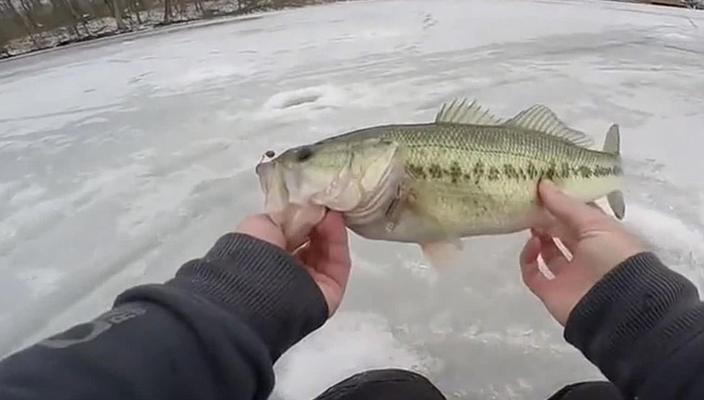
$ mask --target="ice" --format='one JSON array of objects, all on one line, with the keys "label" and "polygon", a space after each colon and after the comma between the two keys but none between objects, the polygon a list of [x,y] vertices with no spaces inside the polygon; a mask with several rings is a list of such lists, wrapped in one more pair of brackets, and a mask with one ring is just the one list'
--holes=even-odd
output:
[{"label": "ice", "polygon": [[[300,346],[294,348],[279,365],[279,372],[287,378],[276,387],[274,395],[279,398],[311,399],[331,385],[363,370],[382,368],[395,368],[412,369],[422,373],[427,373],[430,366],[436,364],[436,360],[428,359],[404,345],[391,331],[392,328],[383,316],[370,312],[345,312],[330,322],[324,331],[320,331],[304,339]],[[311,365],[337,365],[335,369],[311,382]]]},{"label": "ice", "polygon": [[[619,122],[628,179],[625,189],[627,226],[647,240],[671,267],[689,277],[701,288],[704,283],[704,186],[700,174],[704,97],[701,61],[704,50],[704,17],[701,12],[614,2],[525,0],[417,1],[349,2],[295,9],[97,41],[0,63],[0,332],[0,351],[3,355],[106,310],[120,292],[136,284],[167,280],[183,262],[203,254],[220,234],[232,229],[242,217],[263,207],[253,167],[266,150],[281,150],[351,129],[382,123],[432,121],[442,102],[461,95],[476,99],[497,116],[507,117],[537,102],[547,105],[572,126],[588,133],[599,147],[610,124]],[[332,320],[285,355],[277,365],[276,398],[296,400],[309,398],[334,382],[364,369],[397,366],[423,372],[449,396],[464,398],[543,399],[566,383],[601,376],[563,337],[558,325],[522,284],[516,261],[526,233],[466,240],[464,253],[466,267],[438,272],[427,265],[417,246],[366,241],[352,235],[354,269],[342,309]]]}]

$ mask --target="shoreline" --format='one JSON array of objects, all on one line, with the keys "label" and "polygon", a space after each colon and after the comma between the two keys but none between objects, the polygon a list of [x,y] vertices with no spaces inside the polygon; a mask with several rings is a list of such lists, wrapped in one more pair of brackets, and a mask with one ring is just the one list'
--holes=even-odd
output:
[{"label": "shoreline", "polygon": [[[167,33],[179,30],[190,29],[235,22],[242,22],[259,19],[277,13],[305,7],[323,6],[340,2],[348,2],[354,0],[320,0],[296,6],[288,6],[250,11],[234,11],[212,16],[204,16],[165,23],[161,21],[154,23],[146,24],[141,28],[120,31],[114,30],[100,34],[69,39],[52,46],[31,49],[16,54],[0,53],[0,64],[8,61],[25,59],[32,56],[45,54],[55,51],[86,46],[103,44],[112,40],[148,36]],[[52,32],[44,32],[50,34]]]}]

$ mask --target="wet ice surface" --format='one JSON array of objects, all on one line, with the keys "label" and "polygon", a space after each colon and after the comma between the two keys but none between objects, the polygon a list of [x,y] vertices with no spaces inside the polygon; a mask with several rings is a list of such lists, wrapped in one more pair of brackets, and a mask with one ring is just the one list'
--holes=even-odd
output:
[{"label": "wet ice surface", "polygon": [[[202,255],[213,242],[246,214],[260,209],[261,198],[253,167],[266,149],[282,149],[355,128],[381,123],[431,120],[442,102],[456,96],[475,97],[497,114],[507,116],[535,103],[547,104],[571,125],[590,133],[600,145],[611,122],[620,123],[628,177],[626,196],[628,225],[642,233],[672,267],[692,278],[699,287],[704,281],[704,185],[700,179],[704,94],[704,14],[614,2],[487,1],[375,1],[313,7],[161,34],[119,38],[0,64],[0,332],[0,350],[5,354],[107,309],[116,295],[134,284],[167,280],[184,261]],[[322,328],[288,353],[277,366],[276,398],[305,400],[345,376],[369,368],[396,366],[424,372],[449,395],[465,398],[540,399],[570,381],[599,377],[598,372],[561,338],[561,330],[521,284],[516,259],[526,234],[466,240],[466,267],[438,276],[425,265],[415,246],[372,242],[352,237],[355,266],[342,310]]]}]

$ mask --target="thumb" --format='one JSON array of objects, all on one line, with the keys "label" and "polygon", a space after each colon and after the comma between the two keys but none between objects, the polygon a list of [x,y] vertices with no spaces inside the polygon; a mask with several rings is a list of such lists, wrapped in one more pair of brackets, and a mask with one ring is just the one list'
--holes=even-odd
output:
[{"label": "thumb", "polygon": [[539,187],[539,194],[545,208],[561,222],[571,229],[575,230],[579,230],[586,227],[596,219],[603,218],[604,214],[593,207],[562,192],[553,182],[546,180],[541,180]]}]

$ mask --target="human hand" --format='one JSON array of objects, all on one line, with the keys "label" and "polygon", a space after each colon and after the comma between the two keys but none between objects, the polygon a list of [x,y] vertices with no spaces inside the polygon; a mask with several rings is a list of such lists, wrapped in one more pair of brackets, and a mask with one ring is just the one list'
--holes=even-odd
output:
[{"label": "human hand", "polygon": [[310,275],[322,292],[328,305],[329,316],[332,316],[339,306],[343,297],[350,273],[351,265],[347,232],[342,216],[336,212],[329,211],[320,223],[311,229],[309,242],[297,249],[286,249],[286,241],[282,229],[270,219],[267,215],[261,214],[252,215],[246,218],[239,224],[237,231],[268,242],[292,253]]},{"label": "human hand", "polygon": [[[555,185],[548,181],[542,181],[539,187],[539,194],[549,218],[540,225],[531,229],[531,237],[524,246],[520,258],[520,263],[523,281],[528,287],[543,303],[547,309],[560,324],[565,326],[571,312],[580,300],[606,273],[631,256],[646,250],[644,245],[628,233],[613,219],[595,207],[583,203],[561,192]],[[539,254],[555,278],[549,279],[538,269],[538,258]],[[552,238],[557,237],[567,248],[569,254],[563,254]]]}]

